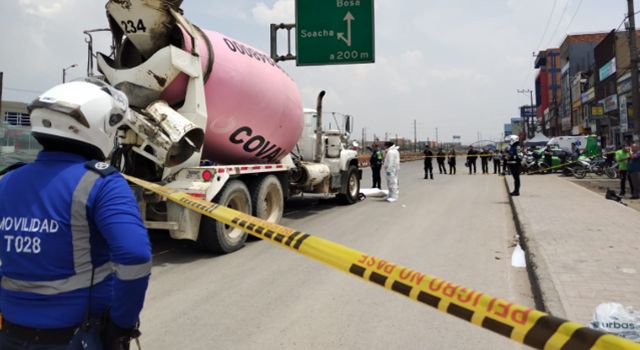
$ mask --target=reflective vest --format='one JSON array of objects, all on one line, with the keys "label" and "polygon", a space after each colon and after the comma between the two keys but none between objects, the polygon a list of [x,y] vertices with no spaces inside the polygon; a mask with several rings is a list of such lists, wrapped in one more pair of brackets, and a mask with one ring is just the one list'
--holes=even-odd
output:
[{"label": "reflective vest", "polygon": [[92,296],[90,312],[99,317],[110,307],[113,321],[122,327],[132,327],[137,320],[142,306],[150,272],[150,245],[146,231],[140,218],[137,204],[126,182],[118,172],[107,164],[99,162],[89,162],[77,155],[59,152],[41,152],[35,162],[10,172],[0,180],[0,277],[0,311],[7,320],[25,326],[37,328],[62,328],[77,326],[87,314],[90,288]]}]

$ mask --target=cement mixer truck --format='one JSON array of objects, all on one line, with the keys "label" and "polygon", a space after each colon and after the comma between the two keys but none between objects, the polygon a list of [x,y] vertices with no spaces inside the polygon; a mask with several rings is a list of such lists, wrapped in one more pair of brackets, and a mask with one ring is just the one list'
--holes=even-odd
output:
[{"label": "cement mixer truck", "polygon": [[[276,223],[282,218],[284,202],[288,197],[303,193],[335,195],[344,203],[353,204],[358,200],[361,175],[355,151],[346,146],[353,121],[347,116],[339,130],[324,130],[322,119],[322,92],[318,97],[316,109],[303,109],[296,84],[269,56],[226,35],[201,29],[188,21],[182,14],[181,0],[111,0],[105,5],[113,42],[112,53],[96,55],[98,68],[105,81],[124,92],[128,97],[132,112],[117,140],[119,145],[111,160],[124,173],[159,183]],[[147,228],[168,230],[173,238],[193,240],[203,248],[216,253],[230,253],[242,247],[246,239],[246,233],[195,213],[139,188],[134,188]]]}]

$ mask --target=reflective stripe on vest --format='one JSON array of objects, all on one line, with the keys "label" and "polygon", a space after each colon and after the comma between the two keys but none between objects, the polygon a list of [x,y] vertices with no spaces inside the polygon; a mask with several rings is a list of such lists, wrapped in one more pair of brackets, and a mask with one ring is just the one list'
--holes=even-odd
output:
[{"label": "reflective stripe on vest", "polygon": [[145,263],[136,265],[130,265],[114,264],[116,274],[117,278],[123,281],[134,280],[144,277],[148,276],[150,274],[152,262],[150,261]]},{"label": "reflective stripe on vest", "polygon": [[[74,275],[65,279],[50,281],[25,281],[12,279],[5,277],[2,278],[2,288],[10,291],[23,292],[46,295],[54,295],[73,291],[79,289],[91,287],[91,269]],[[109,261],[96,269],[93,283],[96,284],[101,282],[107,277],[113,273],[113,266]]]},{"label": "reflective stripe on vest", "polygon": [[[48,281],[28,281],[12,279],[4,276],[1,283],[3,289],[14,291],[25,292],[38,294],[51,295],[67,292],[83,288],[87,288],[91,286],[91,275],[93,267],[91,260],[90,233],[88,221],[86,215],[86,205],[92,188],[100,175],[92,171],[87,171],[83,176],[76,187],[73,194],[71,210],[71,218],[70,222],[71,226],[74,267],[75,274],[67,278],[58,280]],[[102,281],[113,272],[113,266],[109,261],[96,269],[93,283],[96,284]]]},{"label": "reflective stripe on vest", "polygon": [[90,234],[88,221],[86,215],[86,207],[89,195],[96,181],[101,176],[93,171],[87,171],[83,176],[74,191],[71,210],[71,225],[74,267],[75,273],[78,274],[85,271],[90,271],[92,267],[91,260]]}]

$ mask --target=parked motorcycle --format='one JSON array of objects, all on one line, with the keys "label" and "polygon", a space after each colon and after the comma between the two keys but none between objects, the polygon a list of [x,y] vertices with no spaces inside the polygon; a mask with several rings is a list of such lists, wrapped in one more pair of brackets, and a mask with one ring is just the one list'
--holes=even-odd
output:
[{"label": "parked motorcycle", "polygon": [[606,158],[601,156],[594,158],[587,158],[578,160],[577,165],[573,169],[573,174],[575,178],[580,179],[584,179],[587,173],[593,173],[599,176],[605,175],[611,178],[615,178],[615,172],[611,172],[611,167],[607,166]]},{"label": "parked motorcycle", "polygon": [[543,174],[547,173],[549,167],[541,158],[537,153],[531,152],[526,152],[523,157],[521,162],[524,173],[532,173]]}]

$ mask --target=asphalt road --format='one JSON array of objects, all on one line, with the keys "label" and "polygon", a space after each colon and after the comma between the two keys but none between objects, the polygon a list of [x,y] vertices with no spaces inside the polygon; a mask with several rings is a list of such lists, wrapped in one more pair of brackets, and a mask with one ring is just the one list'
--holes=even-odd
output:
[{"label": "asphalt road", "polygon": [[[154,262],[150,286],[142,315],[143,349],[481,349],[520,349],[521,345],[473,325],[264,241],[252,241],[242,250],[226,256],[212,256],[194,251],[188,243],[173,241],[160,233],[154,236]],[[461,165],[457,176],[437,175],[435,180],[422,180],[422,162],[403,163],[400,175],[400,200],[393,204],[371,197],[352,206],[339,206],[331,201],[297,198],[289,202],[283,224],[456,283],[521,304],[533,305],[525,269],[511,267],[515,230],[503,179],[495,175],[467,175]],[[371,184],[369,169],[364,172],[363,189]]]}]

